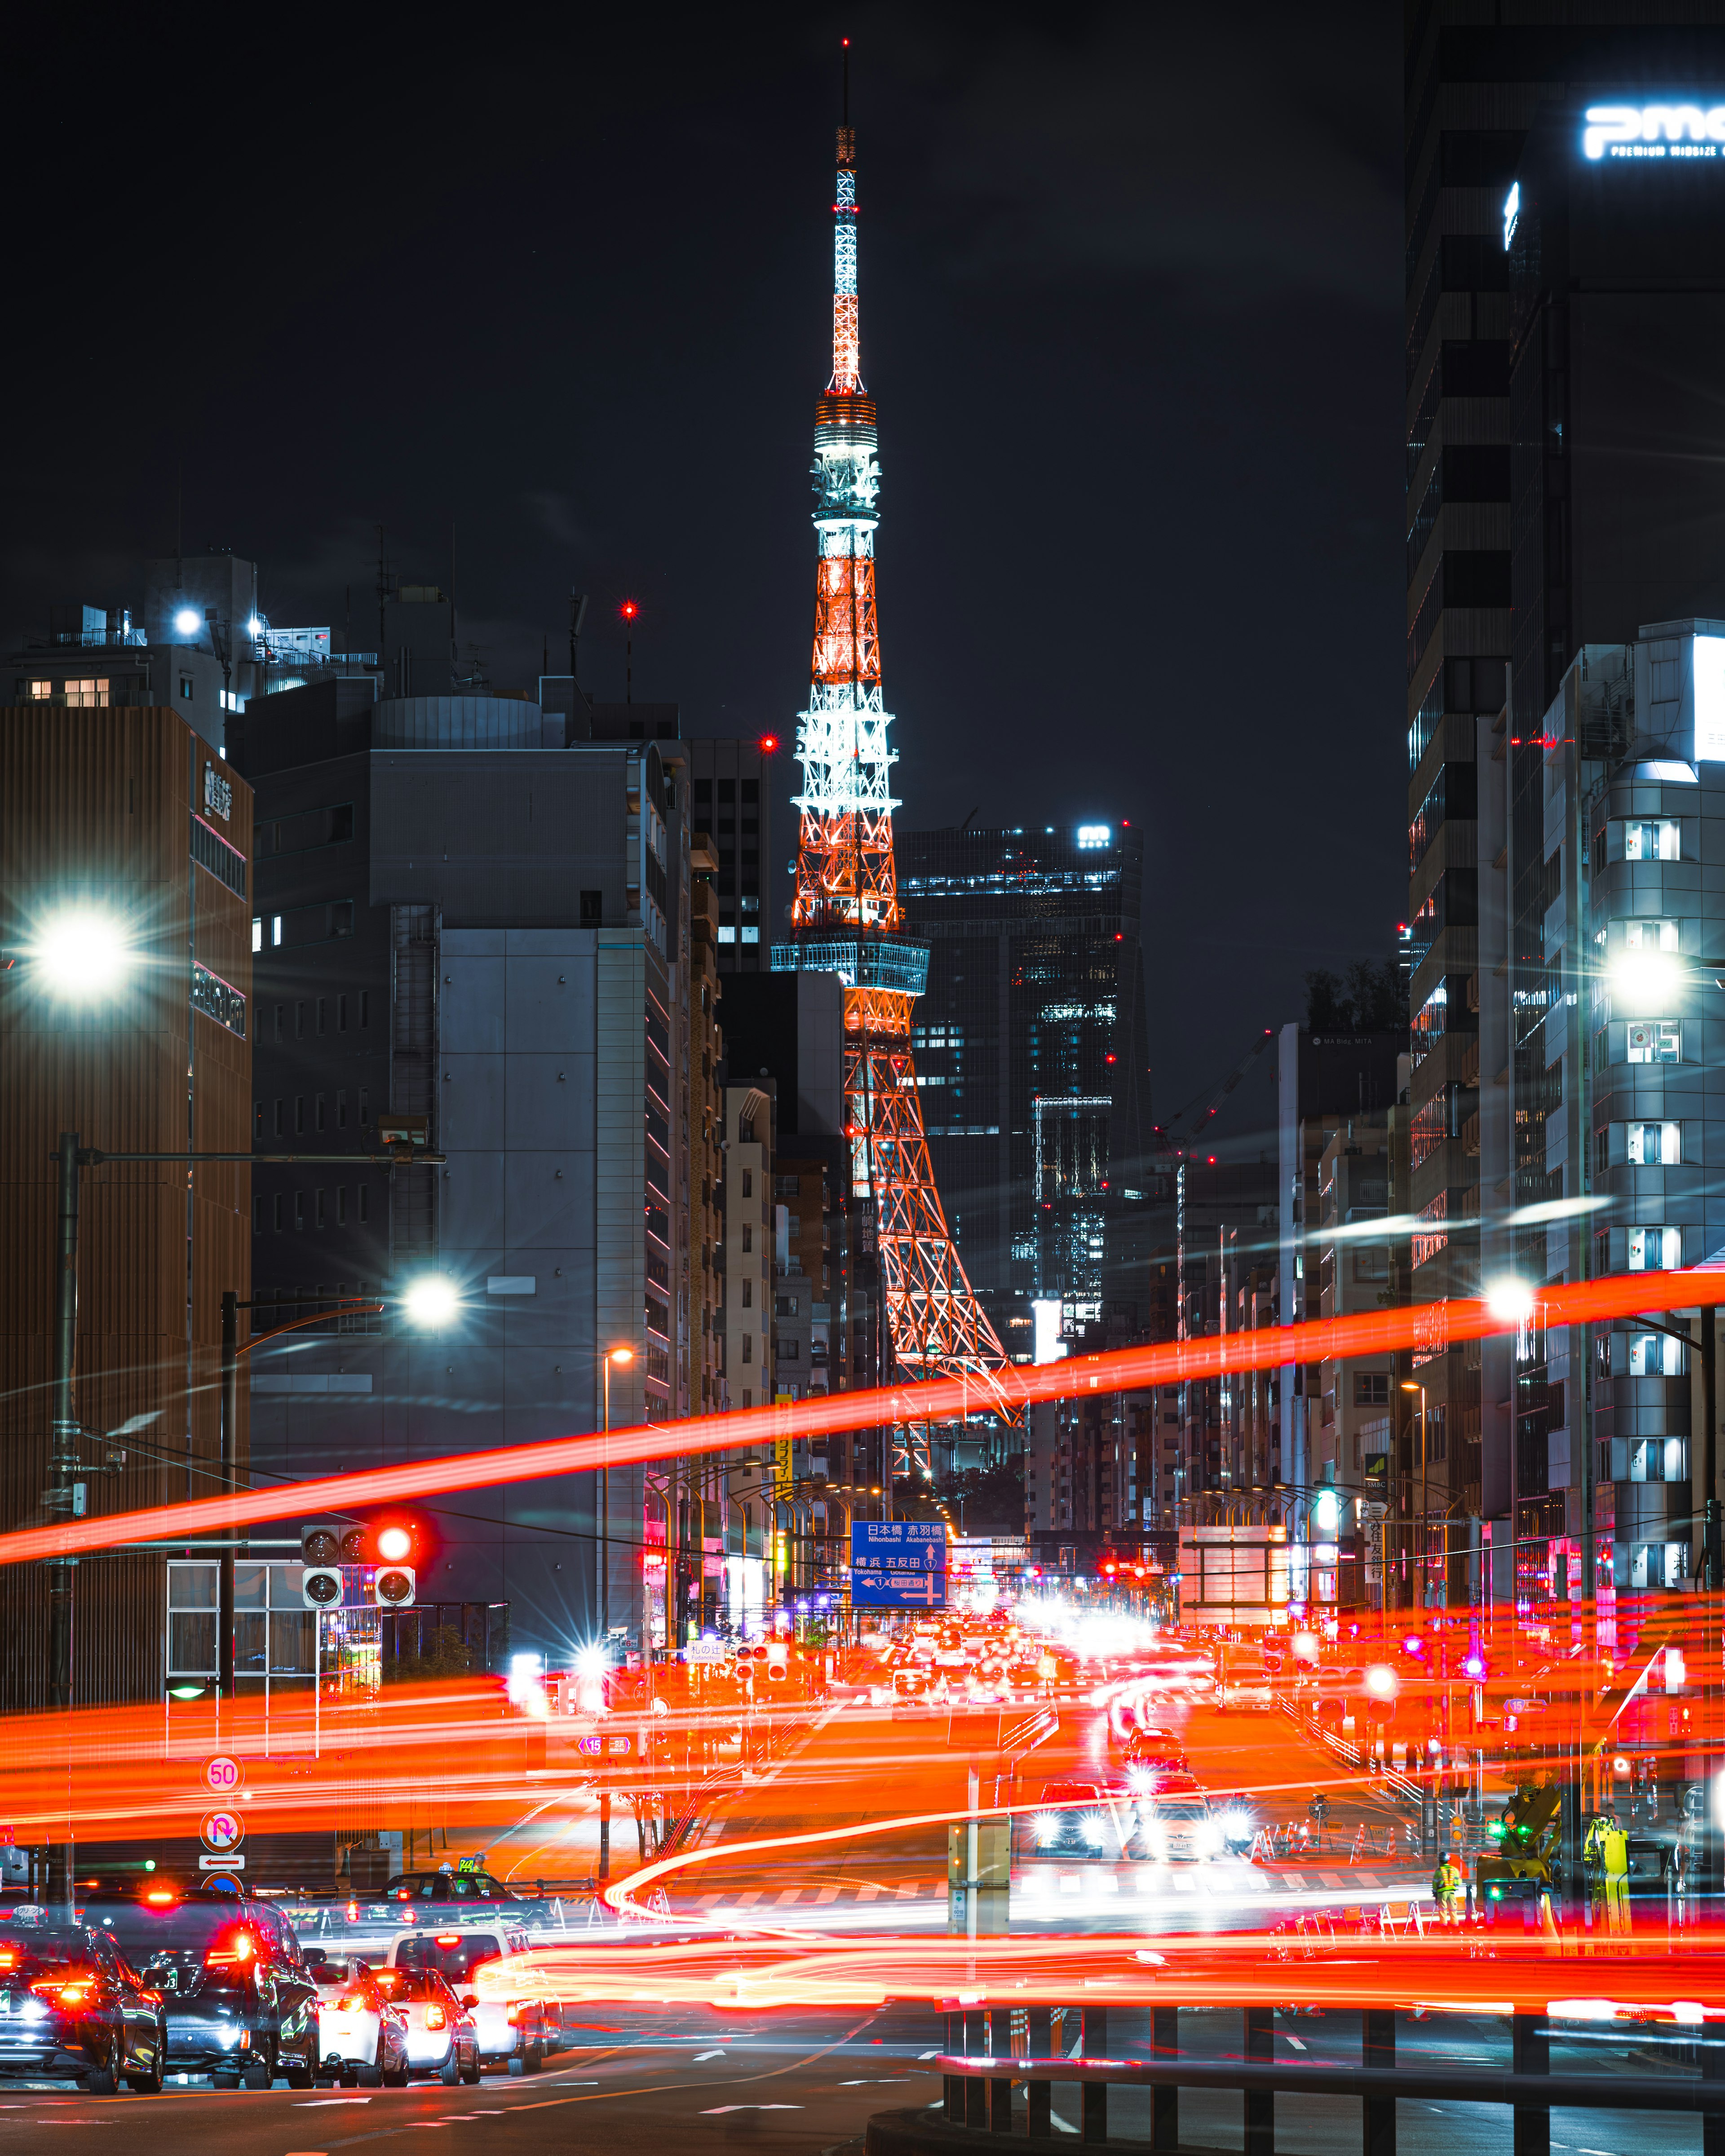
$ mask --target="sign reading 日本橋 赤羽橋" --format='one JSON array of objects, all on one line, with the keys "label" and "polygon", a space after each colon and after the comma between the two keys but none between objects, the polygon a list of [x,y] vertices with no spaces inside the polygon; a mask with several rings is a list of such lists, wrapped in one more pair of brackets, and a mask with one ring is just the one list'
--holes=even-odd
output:
[{"label": "sign reading \u65e5\u672c\u6a4b \u8d64\u7fbd\u6a4b", "polygon": [[1581,148],[1587,160],[1712,160],[1725,163],[1725,102],[1666,100],[1641,105],[1619,103],[1591,105],[1584,109]]},{"label": "sign reading \u65e5\u672c\u6a4b \u8d64\u7fbd\u6a4b", "polygon": [[943,1523],[914,1521],[853,1522],[851,1531],[851,1600],[854,1606],[938,1609],[947,1606],[947,1533]]}]

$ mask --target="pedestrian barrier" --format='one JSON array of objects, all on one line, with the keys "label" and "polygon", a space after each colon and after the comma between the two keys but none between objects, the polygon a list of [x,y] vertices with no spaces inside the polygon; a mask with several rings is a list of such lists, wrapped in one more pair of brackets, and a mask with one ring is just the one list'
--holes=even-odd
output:
[{"label": "pedestrian barrier", "polygon": [[[1276,2005],[1244,2007],[1243,2057],[1224,2061],[1180,2057],[1178,2006],[1151,2007],[1151,2056],[1132,2061],[1108,2056],[1108,2010],[1080,2009],[1078,2041],[1070,2056],[1060,2056],[1070,2010],[1001,2008],[948,2012],[946,2052],[937,2059],[944,2091],[938,2109],[879,2115],[868,2124],[866,2156],[929,2156],[933,2150],[991,2146],[999,2138],[1044,2138],[1052,2135],[1051,2092],[1056,2082],[1078,2087],[1083,2141],[1108,2142],[1110,2087],[1149,2087],[1151,2098],[1150,2149],[1179,2150],[1179,2090],[1239,2092],[1244,2100],[1245,2156],[1274,2156],[1276,2095],[1341,2097],[1361,2102],[1364,2156],[1395,2156],[1397,2100],[1491,2104],[1512,2111],[1515,2156],[1549,2156],[1551,2108],[1701,2114],[1703,2156],[1725,2156],[1725,2045],[1701,2044],[1699,2076],[1551,2073],[1549,2024],[1543,2012],[1512,2015],[1509,2069],[1470,2067],[1461,2085],[1452,2064],[1396,2063],[1395,2010],[1369,2005],[1362,2008],[1362,2060],[1358,2066],[1278,2061],[1274,2056]],[[1014,2088],[1024,2092],[1024,2124],[1014,2130]]]}]

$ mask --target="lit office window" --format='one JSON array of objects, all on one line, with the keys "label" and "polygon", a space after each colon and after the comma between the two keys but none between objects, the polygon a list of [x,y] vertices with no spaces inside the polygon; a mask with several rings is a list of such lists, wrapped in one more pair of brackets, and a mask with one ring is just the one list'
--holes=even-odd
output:
[{"label": "lit office window", "polygon": [[1681,1060],[1681,1028],[1676,1023],[1666,1021],[1643,1021],[1630,1024],[1627,1028],[1627,1061],[1631,1064],[1675,1064]]},{"label": "lit office window", "polygon": [[1678,1165],[1681,1158],[1681,1124],[1676,1122],[1631,1123],[1626,1126],[1626,1152],[1629,1161],[1635,1165]]}]

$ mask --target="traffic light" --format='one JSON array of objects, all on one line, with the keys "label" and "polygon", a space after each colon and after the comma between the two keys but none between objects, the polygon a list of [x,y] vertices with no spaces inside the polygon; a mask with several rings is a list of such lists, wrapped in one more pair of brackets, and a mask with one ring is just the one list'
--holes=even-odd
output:
[{"label": "traffic light", "polygon": [[417,1568],[429,1547],[424,1528],[416,1519],[391,1519],[382,1522],[352,1524],[320,1522],[305,1526],[301,1532],[302,1597],[307,1606],[321,1609],[339,1605],[344,1596],[343,1566],[372,1569],[371,1598],[377,1606],[398,1609],[413,1605],[417,1597]]},{"label": "traffic light", "polygon": [[317,1522],[301,1527],[302,1600],[308,1608],[321,1609],[340,1605],[344,1593],[341,1570],[343,1529],[339,1523]]}]

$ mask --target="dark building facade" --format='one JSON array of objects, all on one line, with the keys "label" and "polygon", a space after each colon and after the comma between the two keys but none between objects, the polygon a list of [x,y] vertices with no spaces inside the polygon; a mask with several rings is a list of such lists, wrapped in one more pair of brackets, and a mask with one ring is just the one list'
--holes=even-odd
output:
[{"label": "dark building facade", "polygon": [[1034,1301],[1057,1302],[1067,1332],[1101,1321],[1104,1303],[1144,1299],[1132,1223],[1142,1200],[1150,1135],[1147,1047],[1140,937],[1143,839],[1128,823],[1029,829],[953,829],[896,834],[899,888],[910,932],[932,945],[927,988],[916,1010],[913,1041],[931,1155],[944,1205],[969,1277],[1003,1342],[1016,1360],[1031,1358]]},{"label": "dark building facade", "polygon": [[[1588,108],[1698,104],[1702,121],[1725,93],[1725,26],[1692,6],[1567,7],[1480,11],[1461,0],[1410,0],[1406,10],[1407,737],[1409,757],[1411,1205],[1420,1216],[1410,1291],[1420,1301],[1478,1290],[1481,1215],[1544,1197],[1543,1001],[1518,1001],[1512,1055],[1525,1099],[1517,1168],[1500,1187],[1481,1187],[1481,1108],[1500,1070],[1482,1069],[1479,1013],[1482,864],[1499,856],[1481,837],[1477,745],[1509,757],[1508,815],[1520,819],[1518,888],[1507,894],[1517,950],[1537,970],[1549,901],[1540,749],[1527,747],[1574,653],[1587,641],[1632,639],[1642,620],[1719,613],[1717,443],[1708,388],[1717,311],[1717,155],[1672,157],[1670,141],[1590,159],[1582,139]],[[1466,1508],[1475,1515],[1506,1477],[1481,1460],[1493,1404],[1481,1395],[1481,1349],[1444,1358],[1427,1373]]]},{"label": "dark building facade", "polygon": [[691,760],[692,824],[696,834],[707,833],[719,863],[715,886],[718,906],[716,962],[721,975],[767,973],[772,932],[768,867],[771,861],[772,755],[757,742],[737,739],[698,739],[684,745]]}]

